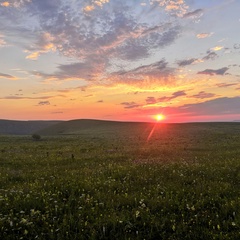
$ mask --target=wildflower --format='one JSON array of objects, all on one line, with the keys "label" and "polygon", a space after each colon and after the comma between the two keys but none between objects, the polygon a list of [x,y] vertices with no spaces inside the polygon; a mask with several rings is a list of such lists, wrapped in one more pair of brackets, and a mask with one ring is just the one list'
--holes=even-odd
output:
[{"label": "wildflower", "polygon": [[28,221],[26,220],[28,219],[22,218],[20,222],[20,223],[25,224],[27,224]]}]

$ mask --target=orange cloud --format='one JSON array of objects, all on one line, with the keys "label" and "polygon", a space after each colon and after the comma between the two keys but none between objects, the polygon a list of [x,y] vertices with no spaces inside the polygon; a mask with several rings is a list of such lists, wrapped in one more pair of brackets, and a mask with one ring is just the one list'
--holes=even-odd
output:
[{"label": "orange cloud", "polygon": [[209,37],[214,33],[201,33],[196,35],[197,37],[197,38],[201,39]]},{"label": "orange cloud", "polygon": [[44,41],[49,42],[54,40],[54,38],[50,33],[46,32],[44,33],[43,33],[42,37]]},{"label": "orange cloud", "polygon": [[179,6],[177,5],[174,4],[176,3],[169,5],[166,6],[166,10],[175,10],[179,9]]},{"label": "orange cloud", "polygon": [[[55,46],[51,41],[55,40],[54,39],[49,33],[44,33],[43,35],[42,33],[41,39],[39,41],[38,45],[40,45],[40,49],[33,52],[26,57],[26,59],[37,60],[39,56],[43,53],[46,53],[52,51],[56,51],[56,47]],[[32,51],[26,50],[26,52],[30,52]]]},{"label": "orange cloud", "polygon": [[93,5],[88,5],[85,7],[83,9],[84,12],[90,12],[94,10],[95,8],[95,6],[101,7],[105,4],[109,2],[109,0],[97,0],[99,1],[95,1],[94,0]]},{"label": "orange cloud", "polygon": [[217,46],[213,48],[211,48],[211,50],[216,51],[218,51],[224,48],[223,46]]},{"label": "orange cloud", "polygon": [[186,14],[187,13],[187,9],[189,8],[186,4],[184,0],[174,0],[176,1],[169,0],[166,0],[159,2],[160,7],[161,6],[165,6],[165,10],[168,11],[175,11],[177,16],[179,17],[183,17],[185,13]]},{"label": "orange cloud", "polygon": [[34,52],[29,55],[25,57],[27,58],[25,59],[37,60],[40,54],[40,52]]},{"label": "orange cloud", "polygon": [[55,51],[55,47],[54,44],[50,43],[49,43],[45,45],[44,48],[46,51],[51,50]]},{"label": "orange cloud", "polygon": [[10,3],[6,1],[0,4],[2,5],[0,6],[7,7],[11,4]]},{"label": "orange cloud", "polygon": [[96,8],[92,5],[90,5],[86,6],[84,9],[83,7],[83,11],[88,12],[92,11]]},{"label": "orange cloud", "polygon": [[100,0],[98,1],[94,1],[94,3],[100,7],[104,6],[102,5],[109,2],[109,0]]},{"label": "orange cloud", "polygon": [[11,7],[18,8],[22,6],[27,3],[29,3],[33,0],[12,0],[9,2],[10,1],[5,1],[0,4],[1,6],[6,7]]},{"label": "orange cloud", "polygon": [[5,45],[6,43],[3,39],[2,40],[0,35],[0,47]]}]

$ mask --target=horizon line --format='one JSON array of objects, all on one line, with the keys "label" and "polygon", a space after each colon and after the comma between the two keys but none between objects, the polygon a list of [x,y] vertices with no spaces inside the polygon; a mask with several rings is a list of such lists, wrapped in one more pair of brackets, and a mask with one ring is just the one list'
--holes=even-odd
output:
[{"label": "horizon line", "polygon": [[206,121],[184,121],[180,122],[162,121],[140,121],[122,120],[103,119],[87,118],[75,118],[77,119],[61,120],[56,119],[46,120],[47,119],[41,120],[40,119],[34,120],[28,120],[10,119],[0,119],[0,121],[10,121],[29,122],[55,122],[53,121],[60,122],[76,121],[80,120],[97,121],[115,122],[128,123],[147,123],[172,124],[197,123],[225,123],[240,122],[240,120],[227,120],[229,121],[224,120]]}]

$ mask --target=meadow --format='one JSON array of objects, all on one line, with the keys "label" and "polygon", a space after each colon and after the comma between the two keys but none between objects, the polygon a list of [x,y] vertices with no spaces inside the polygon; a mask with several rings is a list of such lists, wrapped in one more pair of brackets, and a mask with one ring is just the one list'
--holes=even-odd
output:
[{"label": "meadow", "polygon": [[[25,239],[73,240],[90,239],[165,239],[173,240],[184,239],[192,240],[197,239],[240,239],[240,123],[230,123],[145,124],[122,126],[109,129],[106,127],[69,134],[50,136],[42,136],[41,141],[35,141],[29,136],[0,136],[0,240]],[[152,136],[148,137],[153,129]]]}]

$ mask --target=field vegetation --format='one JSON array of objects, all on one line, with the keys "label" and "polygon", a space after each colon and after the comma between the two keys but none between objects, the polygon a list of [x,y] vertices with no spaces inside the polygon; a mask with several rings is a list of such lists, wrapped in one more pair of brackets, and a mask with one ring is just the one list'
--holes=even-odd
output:
[{"label": "field vegetation", "polygon": [[[8,240],[13,239],[47,239],[51,240],[84,239],[198,239],[240,239],[240,123],[199,123],[177,124],[146,124],[129,124],[108,128],[107,126],[79,131],[75,135],[72,128],[70,134],[66,134],[51,136],[41,136],[40,141],[34,141],[31,136],[0,136],[0,239]],[[148,138],[152,129],[154,129],[152,136]]]}]

